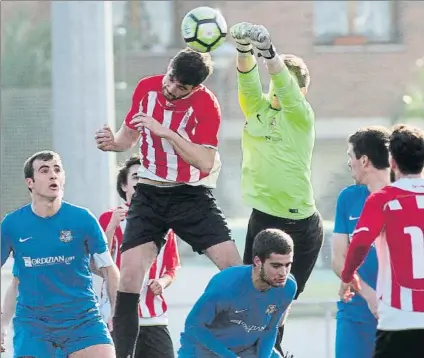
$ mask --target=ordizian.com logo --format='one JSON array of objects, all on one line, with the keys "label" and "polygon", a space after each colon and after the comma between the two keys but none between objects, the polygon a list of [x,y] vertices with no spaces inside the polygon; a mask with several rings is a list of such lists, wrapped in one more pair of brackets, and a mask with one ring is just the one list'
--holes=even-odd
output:
[{"label": "ordizian.com logo", "polygon": [[66,257],[62,255],[60,256],[56,256],[39,258],[23,257],[25,267],[33,267],[46,266],[60,264],[64,264],[69,265],[75,258],[75,256]]}]

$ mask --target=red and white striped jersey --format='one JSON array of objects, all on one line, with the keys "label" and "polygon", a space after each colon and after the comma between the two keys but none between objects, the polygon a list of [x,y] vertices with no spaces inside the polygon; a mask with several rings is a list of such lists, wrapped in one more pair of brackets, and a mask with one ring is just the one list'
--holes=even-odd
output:
[{"label": "red and white striped jersey", "polygon": [[[214,94],[202,85],[187,97],[173,101],[168,101],[162,94],[162,83],[164,74],[145,78],[140,81],[134,91],[132,101],[132,105],[126,117],[125,124],[132,129],[137,129],[130,122],[135,114],[142,112],[152,117],[181,136],[188,141],[213,148],[217,148],[221,116],[220,106]],[[141,166],[139,173],[139,177],[162,181],[185,183],[192,185],[202,185],[215,188],[221,165],[218,151],[216,154],[214,167],[210,173],[204,173],[186,162],[183,159],[166,139],[158,137],[145,127],[141,132],[140,141]]]},{"label": "red and white striped jersey", "polygon": [[372,243],[376,240],[376,246],[379,264],[377,291],[379,302],[379,329],[388,330],[417,329],[424,329],[424,179],[416,179],[404,178],[381,190],[370,195],[365,204],[363,211],[353,235],[352,241],[349,247],[342,276],[343,282],[350,282],[354,273],[363,261]]},{"label": "red and white striped jersey", "polygon": [[[176,270],[180,268],[180,262],[175,233],[171,229],[166,236],[166,242],[159,253],[148,274],[144,280],[140,294],[139,313],[139,318],[140,325],[168,325],[167,314],[167,305],[163,295],[155,296],[148,286],[151,280],[156,280],[166,275],[173,277],[175,276]],[[124,228],[125,230],[125,220],[116,228],[111,252],[119,269],[120,265],[120,252],[119,248],[122,243]],[[100,307],[102,315],[106,321],[110,318],[110,305],[107,294],[105,282],[103,282],[100,298]],[[109,210],[100,216],[99,221],[103,229],[106,230],[112,216],[113,210]]]}]

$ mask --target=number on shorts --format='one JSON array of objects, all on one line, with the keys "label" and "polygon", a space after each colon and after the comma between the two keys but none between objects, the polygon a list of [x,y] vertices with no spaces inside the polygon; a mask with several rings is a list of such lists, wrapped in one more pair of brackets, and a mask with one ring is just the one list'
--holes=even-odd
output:
[{"label": "number on shorts", "polygon": [[404,227],[404,233],[409,235],[411,240],[412,265],[412,273],[413,279],[424,279],[424,234],[422,229],[416,226]]}]

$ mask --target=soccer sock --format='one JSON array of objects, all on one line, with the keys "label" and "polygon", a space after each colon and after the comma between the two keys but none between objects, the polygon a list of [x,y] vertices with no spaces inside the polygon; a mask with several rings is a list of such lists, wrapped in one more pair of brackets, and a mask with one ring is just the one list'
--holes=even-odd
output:
[{"label": "soccer sock", "polygon": [[113,319],[113,329],[112,333],[115,345],[116,355],[117,358],[125,358],[132,357],[133,355],[138,334],[139,327],[138,306],[140,294],[123,292],[119,291],[117,293],[115,312]]},{"label": "soccer sock", "polygon": [[281,354],[284,358],[284,353],[283,353],[281,345],[282,343],[284,331],[284,324],[282,327],[281,325],[278,329],[275,345],[274,347],[280,355]]}]

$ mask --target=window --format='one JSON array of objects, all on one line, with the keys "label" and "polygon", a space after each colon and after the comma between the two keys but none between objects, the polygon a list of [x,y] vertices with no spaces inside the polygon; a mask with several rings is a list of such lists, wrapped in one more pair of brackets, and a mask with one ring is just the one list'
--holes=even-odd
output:
[{"label": "window", "polygon": [[173,31],[174,17],[174,6],[173,1],[159,1],[113,1],[113,23],[115,28],[124,28],[126,31],[128,49],[133,50],[148,50],[152,52],[160,52],[164,51],[171,46],[174,39]]},{"label": "window", "polygon": [[399,33],[398,29],[399,21],[398,1],[314,1],[314,24],[315,40],[317,45],[354,45],[377,44],[386,44],[399,43]]}]

